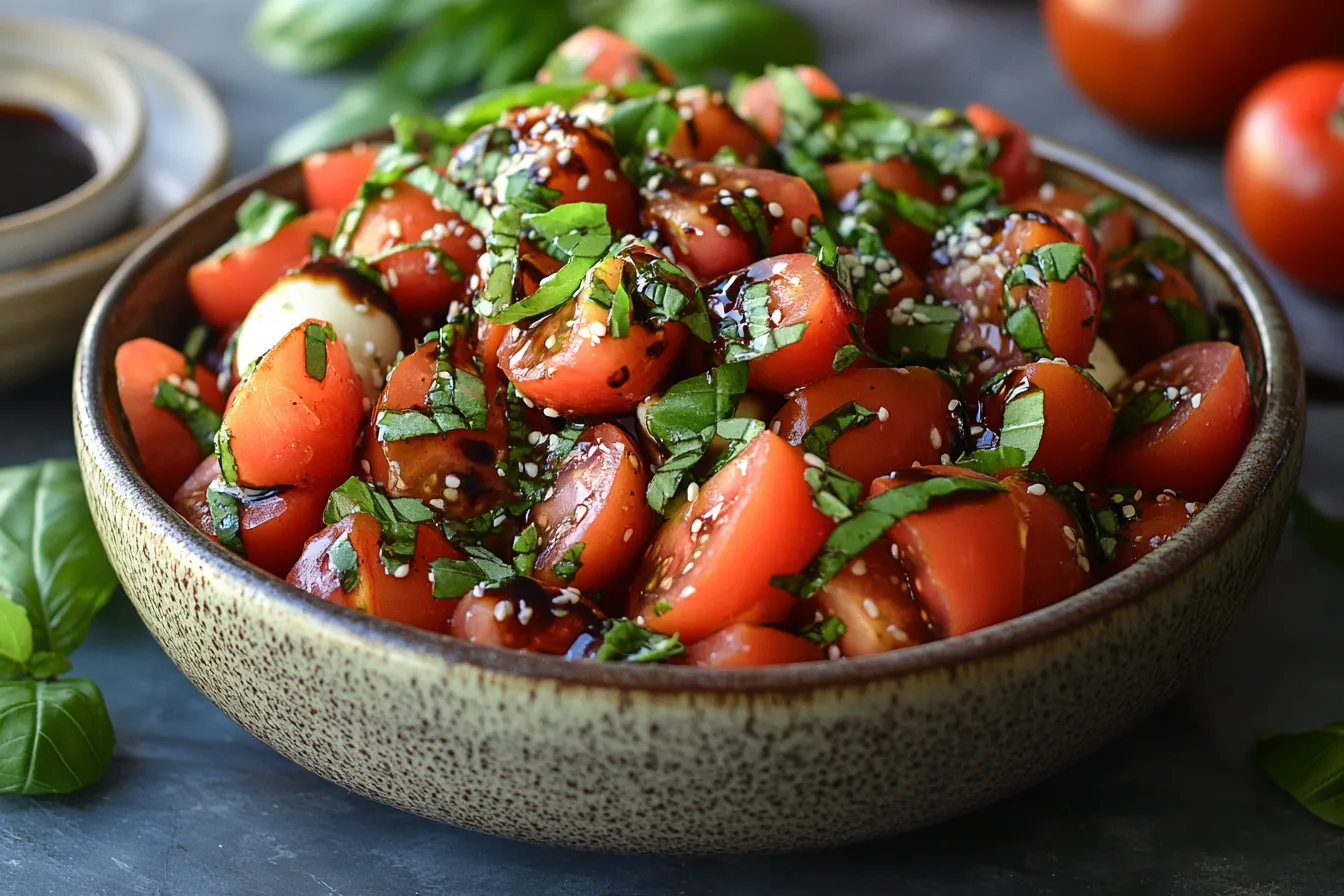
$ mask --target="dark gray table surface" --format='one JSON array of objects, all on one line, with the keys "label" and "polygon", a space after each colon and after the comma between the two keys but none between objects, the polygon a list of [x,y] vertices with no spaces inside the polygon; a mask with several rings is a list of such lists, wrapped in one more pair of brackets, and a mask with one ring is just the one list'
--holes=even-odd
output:
[{"label": "dark gray table surface", "polygon": [[[0,894],[222,896],[245,894],[684,894],[900,893],[905,894],[1192,894],[1196,896],[1313,896],[1344,893],[1344,836],[1300,809],[1258,774],[1250,755],[1257,731],[1313,727],[1344,715],[1344,593],[1339,576],[1290,531],[1247,619],[1184,693],[1138,729],[1061,776],[998,806],[927,831],[842,850],[777,857],[655,859],[587,855],[505,841],[429,823],[358,797],[291,764],[242,731],[194,690],[155,645],[124,598],[114,599],[75,658],[76,672],[94,677],[104,689],[119,737],[113,761],[103,782],[76,796],[0,801]],[[823,39],[827,67],[844,87],[931,104],[991,103],[1043,132],[1091,148],[1157,181],[1227,225],[1217,147],[1166,146],[1135,139],[1094,112],[1063,82],[1041,40],[1034,5],[1026,0],[788,0],[813,18]],[[0,12],[87,18],[139,33],[181,54],[216,86],[235,128],[235,172],[260,165],[267,141],[285,125],[331,98],[341,79],[287,80],[258,66],[246,49],[242,31],[251,3],[166,0],[4,0]],[[64,376],[0,396],[0,465],[73,453]],[[1308,490],[1344,508],[1343,409],[1312,407],[1304,482]],[[1277,281],[1289,306],[1313,367],[1344,377],[1344,314]]]}]

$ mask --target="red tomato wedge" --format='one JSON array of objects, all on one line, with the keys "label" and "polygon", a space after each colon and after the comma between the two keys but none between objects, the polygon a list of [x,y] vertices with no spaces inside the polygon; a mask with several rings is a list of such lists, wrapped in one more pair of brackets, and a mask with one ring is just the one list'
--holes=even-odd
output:
[{"label": "red tomato wedge", "polygon": [[663,634],[679,633],[684,643],[692,643],[734,622],[769,623],[782,621],[796,605],[795,597],[771,584],[772,576],[796,574],[810,561],[833,527],[833,521],[814,507],[801,453],[767,430],[751,442],[743,452],[700,487],[695,499],[656,532],[632,584],[629,615],[644,619],[643,625]]},{"label": "red tomato wedge", "polygon": [[187,274],[188,289],[202,318],[212,327],[223,329],[241,323],[257,299],[280,277],[305,263],[311,256],[311,240],[315,236],[330,240],[337,224],[338,211],[320,208],[286,224],[267,242],[238,249],[220,258],[209,257],[192,265]]},{"label": "red tomato wedge", "polygon": [[582,544],[581,566],[569,584],[585,592],[606,591],[624,584],[638,562],[643,548],[659,519],[644,497],[652,474],[633,440],[614,424],[603,423],[587,429],[561,465],[551,495],[532,509],[531,521],[536,524],[542,541],[534,575],[544,583],[563,585],[554,568],[575,545]]},{"label": "red tomato wedge", "polygon": [[154,405],[154,397],[161,381],[180,388],[187,399],[196,400],[216,414],[223,411],[224,401],[212,373],[199,365],[188,375],[187,361],[180,351],[150,338],[140,338],[123,343],[118,349],[114,361],[119,399],[137,449],[146,480],[157,493],[167,498],[188,478],[206,453],[182,417],[169,410]]},{"label": "red tomato wedge", "polygon": [[1010,201],[1037,191],[1042,183],[1042,163],[1031,148],[1031,134],[1021,125],[989,107],[981,104],[971,104],[965,109],[966,117],[983,137],[999,141],[1000,152],[990,167],[990,172],[1003,181],[1003,198]]},{"label": "red tomato wedge", "polygon": [[769,148],[760,133],[740,116],[726,101],[722,92],[703,86],[691,86],[677,91],[675,101],[683,121],[669,141],[665,151],[673,158],[709,162],[723,149],[731,149],[744,165],[757,166]]},{"label": "red tomato wedge", "polygon": [[453,635],[478,644],[556,655],[565,655],[580,637],[595,635],[604,616],[590,602],[569,590],[557,590],[530,579],[514,579],[505,585],[473,592],[459,601],[453,619]]},{"label": "red tomato wedge", "polygon": [[[745,345],[757,337],[755,328],[767,321],[771,330],[804,326],[799,339],[749,361],[751,386],[781,394],[833,375],[836,350],[854,343],[851,327],[861,330],[863,319],[850,298],[813,255],[802,253],[765,258],[716,284],[706,297],[711,315],[719,321],[731,321],[736,327],[735,339]],[[753,315],[750,305],[761,288],[757,284],[766,284],[765,305]]]},{"label": "red tomato wedge", "polygon": [[[748,121],[753,122],[771,144],[778,142],[783,122],[778,89],[769,74],[759,76],[747,83],[738,96],[736,104],[738,112]],[[840,99],[843,95],[839,87],[820,69],[810,66],[793,66],[792,70],[812,94],[821,99]]]},{"label": "red tomato wedge", "polygon": [[[431,524],[421,524],[417,530],[414,557],[389,572],[383,561],[380,545],[381,525],[371,514],[355,513],[329,526],[308,541],[301,556],[287,577],[289,583],[320,598],[382,618],[441,633],[448,633],[458,601],[437,599],[432,596],[431,563],[438,559],[462,559],[462,554]],[[354,571],[344,574],[332,555],[341,541],[348,541],[355,555]]]},{"label": "red tomato wedge", "polygon": [[852,427],[833,439],[825,455],[832,467],[864,483],[890,472],[916,465],[938,463],[944,456],[960,454],[959,400],[949,383],[931,369],[922,367],[900,368],[873,368],[850,369],[798,390],[775,416],[772,428],[791,445],[803,446],[808,432],[831,413],[853,402],[877,415],[864,425]]},{"label": "red tomato wedge", "polygon": [[375,144],[357,143],[347,148],[314,153],[304,158],[301,163],[309,209],[340,211],[355,201],[361,186],[371,173],[381,147]]},{"label": "red tomato wedge", "polygon": [[1192,283],[1178,268],[1138,246],[1122,254],[1112,263],[1108,281],[1109,318],[1103,320],[1101,333],[1127,370],[1134,370],[1186,342],[1203,340],[1209,336],[1205,309]]},{"label": "red tomato wedge", "polygon": [[397,183],[367,205],[352,236],[348,254],[365,259],[373,258],[400,245],[429,241],[458,267],[456,271],[446,270],[439,256],[426,249],[394,252],[375,262],[372,266],[380,272],[383,285],[404,321],[425,330],[441,320],[452,302],[462,300],[467,278],[474,269],[484,246],[483,236],[457,213],[442,207],[428,194],[406,183]]},{"label": "red tomato wedge", "polygon": [[[320,322],[310,320],[292,330],[258,362],[252,373],[236,389],[225,412],[220,442],[227,442],[236,470],[237,485],[254,488],[301,486],[330,490],[349,476],[354,465],[355,441],[365,418],[363,386],[342,343]],[[228,471],[227,454],[220,461]]]},{"label": "red tomato wedge", "polygon": [[843,657],[859,656],[911,646],[931,640],[933,636],[928,613],[915,598],[903,566],[892,556],[889,543],[881,540],[863,552],[817,592],[812,602],[821,617],[838,617],[845,626],[845,632],[836,643]]},{"label": "red tomato wedge", "polygon": [[[642,220],[646,228],[656,232],[659,245],[670,247],[672,259],[705,285],[764,256],[802,251],[807,244],[810,224],[823,215],[817,197],[804,179],[769,170],[733,165],[693,164],[683,170],[683,181],[664,180],[643,205]],[[747,231],[732,213],[732,206],[743,207],[744,202],[759,204],[764,216],[762,223],[765,239],[754,227]]]},{"label": "red tomato wedge", "polygon": [[685,661],[687,665],[715,668],[744,668],[823,660],[824,656],[820,646],[800,636],[767,626],[742,623],[735,623],[686,648]]},{"label": "red tomato wedge", "polygon": [[565,81],[592,81],[618,88],[632,81],[654,81],[665,84],[675,84],[675,75],[666,65],[629,40],[609,30],[596,26],[588,26],[574,33],[555,49],[544,67],[537,75],[537,81],[544,83],[554,80]]},{"label": "red tomato wedge", "polygon": [[1096,581],[1094,565],[1086,537],[1076,516],[1047,486],[1031,475],[1019,473],[1007,477],[1002,481],[1012,489],[1011,495],[1027,527],[1026,544],[1027,548],[1024,585],[1024,611],[1028,612],[1048,606],[1089,587]]},{"label": "red tomato wedge", "polygon": [[1187,525],[1194,516],[1204,508],[1204,503],[1188,501],[1170,490],[1113,505],[1119,524],[1116,534],[1116,551],[1110,563],[1110,573],[1126,568],[1154,551]]},{"label": "red tomato wedge", "polygon": [[[501,502],[507,496],[507,488],[495,469],[507,452],[503,401],[498,391],[484,397],[486,404],[485,429],[464,428],[406,438],[392,438],[397,431],[395,419],[406,411],[419,415],[429,414],[431,388],[439,379],[440,342],[430,341],[402,360],[393,370],[372,411],[364,436],[363,456],[366,476],[390,496],[421,498],[452,517],[472,517]],[[468,378],[480,378],[480,372],[466,359],[464,347],[454,353],[453,368],[457,388],[469,389]]]},{"label": "red tomato wedge", "polygon": [[[298,560],[306,541],[323,527],[323,512],[329,492],[310,488],[291,487],[242,498],[239,532],[247,560],[258,568],[283,578]],[[207,500],[207,489],[221,475],[218,459],[212,455],[203,461],[172,497],[172,505],[186,519],[213,540],[218,540],[215,524]]]},{"label": "red tomato wedge", "polygon": [[[1070,365],[1050,362],[1034,362],[1010,371],[1007,376],[991,386],[982,398],[982,422],[992,433],[1001,433],[1007,415],[1018,428],[1016,435],[1039,434],[1039,443],[1027,463],[1028,467],[1045,471],[1056,484],[1090,480],[1109,442],[1115,416],[1109,397],[1088,375]],[[1038,428],[1026,424],[1011,411],[1013,403],[1025,400],[1042,402],[1043,424]],[[1005,443],[1012,444],[1017,440],[1009,438]],[[1034,413],[1025,416],[1035,419]]]},{"label": "red tomato wedge", "polygon": [[[1073,238],[1087,249],[1095,271],[1100,272],[1112,256],[1133,244],[1135,239],[1135,221],[1129,205],[1113,195],[1092,196],[1048,182],[1042,184],[1036,192],[1023,195],[1014,200],[1013,207],[1021,211],[1037,211],[1053,219],[1069,232]],[[1090,209],[1096,219],[1095,226],[1089,226],[1086,216]],[[1100,201],[1114,207],[1103,212],[1097,205]]]},{"label": "red tomato wedge", "polygon": [[[858,202],[862,185],[869,179],[881,188],[898,191],[925,202],[939,203],[941,198],[939,187],[925,179],[911,161],[901,156],[877,162],[862,160],[834,162],[824,167],[834,200],[841,211],[850,212]],[[922,275],[927,272],[933,240],[933,234],[908,221],[892,215],[888,217],[890,230],[883,243],[897,258],[902,266]]]},{"label": "red tomato wedge", "polygon": [[[888,532],[911,579],[916,597],[929,613],[935,633],[940,637],[962,634],[1013,618],[1023,613],[1027,528],[1010,493],[952,495],[898,521]],[[956,467],[932,466],[903,472],[873,481],[870,492],[875,495],[899,485],[937,475],[988,478]]]},{"label": "red tomato wedge", "polygon": [[1234,468],[1249,438],[1253,422],[1249,382],[1240,349],[1230,343],[1204,342],[1181,347],[1141,368],[1117,390],[1116,437],[1102,461],[1101,472],[1104,482],[1150,490],[1173,489],[1196,501],[1210,501]]}]

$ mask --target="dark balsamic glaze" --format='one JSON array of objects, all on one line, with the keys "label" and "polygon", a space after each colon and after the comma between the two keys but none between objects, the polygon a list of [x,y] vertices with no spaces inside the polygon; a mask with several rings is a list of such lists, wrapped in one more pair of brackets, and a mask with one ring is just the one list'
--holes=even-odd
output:
[{"label": "dark balsamic glaze", "polygon": [[4,178],[0,191],[0,218],[28,211],[65,196],[89,181],[97,172],[96,161],[91,151],[73,130],[48,113],[28,107],[0,104],[0,169]]}]

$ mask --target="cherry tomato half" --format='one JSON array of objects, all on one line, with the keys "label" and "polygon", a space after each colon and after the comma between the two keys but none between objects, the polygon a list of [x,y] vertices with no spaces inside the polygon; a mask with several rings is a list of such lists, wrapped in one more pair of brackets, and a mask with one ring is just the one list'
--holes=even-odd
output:
[{"label": "cherry tomato half", "polygon": [[823,654],[820,646],[800,636],[767,626],[744,623],[736,623],[721,630],[686,648],[685,661],[687,665],[717,668],[744,668],[823,660]]},{"label": "cherry tomato half", "polygon": [[982,137],[998,141],[1000,148],[998,156],[990,167],[990,173],[1001,179],[1003,183],[1002,198],[1011,201],[1035,192],[1040,188],[1043,179],[1041,162],[1032,149],[1030,133],[1021,125],[989,107],[981,104],[970,104],[965,111],[966,116]]},{"label": "cherry tomato half", "polygon": [[[759,76],[748,83],[737,97],[737,109],[741,116],[754,124],[771,144],[778,142],[783,122],[778,90],[772,78],[768,74]],[[840,99],[843,95],[839,87],[820,69],[810,66],[795,66],[791,69],[813,95],[821,99]]]},{"label": "cherry tomato half", "polygon": [[1128,499],[1112,506],[1119,523],[1116,533],[1116,550],[1109,567],[1110,573],[1129,567],[1159,547],[1187,525],[1194,516],[1204,508],[1204,503],[1188,501],[1170,490]]},{"label": "cherry tomato half", "polygon": [[1011,495],[1027,527],[1024,584],[1024,612],[1043,608],[1085,589],[1095,582],[1094,563],[1083,529],[1073,512],[1039,477],[1029,473],[1017,473],[1002,480],[1011,488]]},{"label": "cherry tomato half", "polygon": [[305,157],[301,163],[309,209],[325,209],[339,212],[355,201],[360,188],[371,172],[381,147],[373,144],[356,143],[348,148],[318,152]]},{"label": "cherry tomato half", "polygon": [[562,656],[583,636],[596,634],[603,616],[598,609],[571,589],[558,590],[531,579],[512,579],[502,586],[474,591],[459,601],[453,619],[453,635],[474,643]]},{"label": "cherry tomato half", "polygon": [[631,41],[609,30],[596,26],[588,26],[576,32],[558,46],[537,76],[538,82],[562,81],[592,81],[618,88],[632,81],[654,81],[665,84],[673,84],[676,80],[673,72],[662,62]]},{"label": "cherry tomato half", "polygon": [[837,616],[845,626],[845,632],[836,643],[842,656],[859,656],[911,646],[931,640],[933,636],[928,613],[915,598],[904,568],[892,554],[889,542],[879,539],[823,586],[810,602],[822,617]]}]

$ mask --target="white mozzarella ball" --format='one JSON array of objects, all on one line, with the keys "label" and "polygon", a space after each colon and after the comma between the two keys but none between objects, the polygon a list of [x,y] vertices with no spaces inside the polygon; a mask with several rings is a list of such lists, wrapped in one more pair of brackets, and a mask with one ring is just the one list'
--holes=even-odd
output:
[{"label": "white mozzarella ball", "polygon": [[1094,377],[1109,394],[1122,382],[1126,379],[1127,373],[1114,352],[1104,340],[1097,338],[1089,358],[1089,366]]},{"label": "white mozzarella ball", "polygon": [[401,348],[402,336],[389,299],[379,288],[357,273],[333,261],[322,261],[280,278],[256,302],[238,330],[235,356],[237,368],[241,373],[278,343],[284,336],[305,320],[313,319],[328,322],[345,347],[370,399],[376,398],[384,383],[387,370]]}]

